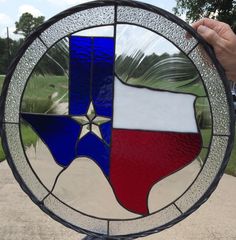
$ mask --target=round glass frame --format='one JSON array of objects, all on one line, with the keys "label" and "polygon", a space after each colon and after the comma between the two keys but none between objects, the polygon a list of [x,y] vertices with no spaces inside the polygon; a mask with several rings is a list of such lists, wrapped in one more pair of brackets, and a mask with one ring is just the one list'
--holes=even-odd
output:
[{"label": "round glass frame", "polygon": [[[1,118],[2,140],[7,159],[16,179],[22,188],[32,200],[36,204],[46,213],[55,220],[74,230],[93,236],[115,238],[134,238],[158,232],[172,226],[185,218],[203,204],[209,197],[216,187],[225,169],[233,146],[234,132],[234,111],[228,83],[223,70],[217,60],[211,47],[190,27],[186,23],[175,16],[159,8],[146,4],[133,1],[121,1],[111,0],[92,2],[80,5],[63,12],[49,20],[36,30],[25,42],[11,65],[4,84],[1,101]],[[162,36],[172,43],[189,57],[198,70],[205,88],[210,104],[213,124],[212,137],[207,159],[197,177],[188,189],[174,202],[157,212],[140,218],[123,220],[115,220],[95,218],[74,210],[52,195],[44,199],[50,193],[44,186],[30,165],[23,147],[20,129],[20,113],[22,97],[28,80],[38,62],[51,47],[66,36],[79,31],[100,26],[115,26],[119,24],[128,24],[145,28]],[[186,31],[193,36],[190,40],[186,40]],[[212,64],[206,59],[206,54],[211,58]]]}]

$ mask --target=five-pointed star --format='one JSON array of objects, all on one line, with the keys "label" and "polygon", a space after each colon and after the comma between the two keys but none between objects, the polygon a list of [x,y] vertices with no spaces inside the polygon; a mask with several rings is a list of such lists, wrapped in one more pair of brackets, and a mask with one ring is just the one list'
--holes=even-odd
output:
[{"label": "five-pointed star", "polygon": [[97,116],[92,102],[91,102],[88,110],[86,114],[87,115],[77,116],[72,116],[72,120],[73,119],[79,123],[81,125],[82,125],[81,133],[80,134],[79,139],[81,139],[85,136],[90,132],[94,133],[95,135],[101,139],[103,139],[100,129],[100,125],[101,125],[110,121],[112,120],[109,118],[104,117],[100,116]]}]

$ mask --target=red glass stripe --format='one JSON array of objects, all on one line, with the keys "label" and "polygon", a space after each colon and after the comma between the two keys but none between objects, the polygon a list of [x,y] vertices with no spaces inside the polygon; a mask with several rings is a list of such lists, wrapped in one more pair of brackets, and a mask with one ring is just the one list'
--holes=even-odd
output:
[{"label": "red glass stripe", "polygon": [[117,199],[122,206],[132,212],[144,215],[148,215],[148,196],[151,189],[157,182],[190,164],[198,155],[201,149],[202,141],[200,134],[196,133],[177,133],[127,130],[113,130],[112,137],[111,164],[110,177],[110,181]]}]

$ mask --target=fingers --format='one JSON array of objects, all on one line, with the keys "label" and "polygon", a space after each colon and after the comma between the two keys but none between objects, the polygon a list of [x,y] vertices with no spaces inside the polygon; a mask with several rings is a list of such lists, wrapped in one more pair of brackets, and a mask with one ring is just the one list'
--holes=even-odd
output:
[{"label": "fingers", "polygon": [[193,23],[192,27],[196,30],[201,26],[205,26],[209,28],[210,29],[214,30],[220,37],[226,40],[229,40],[233,38],[234,36],[234,34],[230,26],[227,24],[223,22],[218,21],[211,19],[205,18]]},{"label": "fingers", "polygon": [[[193,28],[197,31],[200,26],[204,26],[215,31],[216,33],[220,33],[220,31],[226,27],[226,24],[222,22],[217,21],[212,19],[206,18],[204,18],[200,20],[196,22],[195,21],[192,25],[192,29]],[[186,34],[187,38],[191,38],[190,34]]]},{"label": "fingers", "polygon": [[207,27],[203,25],[201,25],[196,29],[199,34],[210,44],[214,46],[214,45],[219,44],[219,46],[222,40],[222,38],[216,33],[218,32],[216,32],[210,28]]},{"label": "fingers", "polygon": [[197,28],[202,25],[207,27],[209,28],[217,31],[217,29],[224,27],[225,27],[226,24],[222,22],[217,21],[212,19],[206,18],[204,18],[192,24],[192,26],[195,30],[199,29]]}]

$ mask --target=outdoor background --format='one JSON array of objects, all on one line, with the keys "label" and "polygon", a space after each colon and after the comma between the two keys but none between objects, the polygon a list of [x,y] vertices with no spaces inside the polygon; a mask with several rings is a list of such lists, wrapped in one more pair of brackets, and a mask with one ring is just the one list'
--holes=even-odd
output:
[{"label": "outdoor background", "polygon": [[[0,90],[3,83],[6,72],[9,65],[25,38],[36,28],[49,18],[61,11],[76,4],[84,2],[80,0],[63,0],[59,1],[55,0],[24,0],[26,1],[17,0],[13,1],[9,0],[0,0]],[[28,86],[24,99],[22,111],[28,111],[40,113],[49,112],[59,100],[63,100],[65,92],[65,83],[64,69],[68,70],[68,64],[67,53],[63,50],[63,43],[58,46],[60,52],[55,49],[50,49],[50,56],[55,60],[53,61],[49,58],[43,58],[36,70],[34,78]],[[195,20],[205,16],[219,19],[228,23],[236,30],[236,22],[235,18],[236,12],[236,5],[235,1],[214,1],[210,4],[202,1],[192,1],[176,0],[159,1],[149,0],[144,2],[152,4],[176,14],[181,18],[190,23]],[[225,172],[236,177],[236,147],[235,147],[228,166]],[[26,137],[25,141],[26,145],[34,144],[38,139],[27,126],[23,126],[23,132]],[[5,159],[1,145],[0,147],[0,161]],[[148,66],[152,60],[147,58],[144,64]],[[36,91],[40,87],[41,91]]]},{"label": "outdoor background", "polygon": [[[68,8],[86,1],[76,0],[0,0],[0,91],[4,80],[8,67],[24,40],[31,32],[45,21],[56,14]],[[36,70],[31,82],[27,88],[22,107],[22,111],[28,111],[40,113],[49,112],[56,108],[58,104],[65,96],[67,89],[65,85],[65,73],[63,69],[68,69],[68,61],[64,47],[62,42],[57,49],[50,49],[50,55],[55,61],[48,58],[43,58]],[[236,1],[232,1],[214,0],[210,2],[185,0],[168,0],[164,1],[158,0],[143,1],[152,4],[176,14],[184,20],[190,23],[205,16],[218,19],[226,22],[231,25],[232,29],[236,32]],[[223,237],[218,233],[213,233],[208,227],[209,235],[199,235],[199,238],[194,237],[196,225],[189,229],[189,235],[188,239],[201,239],[205,240],[212,239],[236,239],[236,233],[229,228]],[[36,144],[38,138],[27,125],[23,124],[22,129],[24,137],[24,144],[29,147]],[[216,196],[222,201],[222,205],[226,204],[233,206],[229,204],[233,202],[232,195],[230,200],[222,198],[231,192],[230,188],[236,186],[232,184],[233,178],[228,178],[222,182],[230,186],[226,191],[224,187],[220,186],[221,192]],[[236,142],[231,157],[225,173],[236,178]],[[159,239],[183,239],[178,233],[178,229],[166,234],[166,238]],[[4,153],[0,143],[0,170],[5,158]],[[204,114],[204,124],[207,124],[209,120]],[[204,219],[198,218],[197,221],[207,224]],[[209,132],[205,130],[204,137],[208,138]],[[7,235],[3,240],[7,240],[14,239]],[[45,236],[37,239],[53,239]],[[149,65],[150,59],[146,59],[146,65]],[[188,231],[184,226],[181,231]],[[221,217],[220,210],[216,216]],[[211,214],[209,208],[206,214]],[[216,228],[222,228],[215,223]],[[193,238],[190,233],[193,229]],[[64,54],[59,54],[58,49]],[[1,238],[1,226],[0,228],[0,240]],[[0,210],[0,221],[2,221],[1,216]],[[40,86],[41,91],[37,91]],[[7,230],[12,232],[12,229]],[[23,237],[18,239],[25,239]],[[223,218],[219,220],[223,221]]]}]

